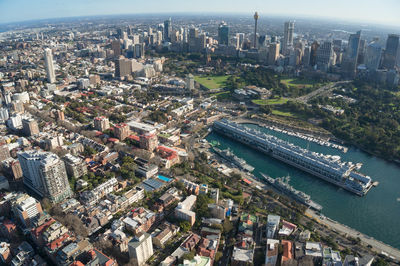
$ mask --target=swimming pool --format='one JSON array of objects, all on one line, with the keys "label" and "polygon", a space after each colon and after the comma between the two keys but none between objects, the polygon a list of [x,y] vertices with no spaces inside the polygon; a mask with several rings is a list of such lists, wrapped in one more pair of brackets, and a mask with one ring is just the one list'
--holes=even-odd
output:
[{"label": "swimming pool", "polygon": [[161,175],[158,175],[158,178],[163,181],[166,182],[170,182],[171,180],[171,179]]}]

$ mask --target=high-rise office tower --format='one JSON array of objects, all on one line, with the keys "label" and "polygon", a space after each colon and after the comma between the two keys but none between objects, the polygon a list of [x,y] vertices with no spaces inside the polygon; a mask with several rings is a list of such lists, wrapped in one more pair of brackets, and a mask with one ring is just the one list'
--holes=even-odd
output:
[{"label": "high-rise office tower", "polygon": [[380,66],[380,64],[382,56],[382,46],[376,41],[374,41],[369,44],[368,45],[366,49],[365,63],[367,68],[370,70],[377,70]]},{"label": "high-rise office tower", "polygon": [[307,66],[311,65],[310,64],[311,48],[311,46],[307,46],[304,48],[304,52],[302,60],[302,65]]},{"label": "high-rise office tower", "polygon": [[18,158],[23,172],[24,180],[24,184],[33,190],[41,196],[49,198],[53,202],[60,202],[72,195],[68,180],[65,166],[62,160],[55,154],[48,152],[32,150],[18,153]]},{"label": "high-rise office tower", "polygon": [[119,40],[113,40],[111,44],[111,47],[114,53],[114,57],[117,57],[121,55],[121,45]]},{"label": "high-rise office tower", "polygon": [[310,65],[314,67],[316,64],[317,51],[318,51],[320,44],[316,41],[314,41],[311,46],[310,57]]},{"label": "high-rise office tower", "polygon": [[[129,36],[133,34],[133,30],[131,25],[128,25],[127,30],[127,35]],[[148,29],[151,30],[151,28]]]},{"label": "high-rise office tower", "polygon": [[333,43],[330,41],[325,41],[325,42],[321,44],[317,51],[316,58],[316,62],[318,69],[320,69],[324,71],[327,71],[331,66],[335,64],[335,60],[334,57],[335,55],[333,49]]},{"label": "high-rise office tower", "polygon": [[366,46],[366,41],[365,39],[361,39],[359,45],[359,49],[358,53],[357,62],[358,65],[366,63],[365,62]]},{"label": "high-rise office tower", "polygon": [[241,49],[244,41],[245,34],[243,33],[237,33],[236,36],[236,48],[237,50]]},{"label": "high-rise office tower", "polygon": [[288,49],[288,48],[293,46],[294,32],[295,22],[293,21],[289,21],[284,23],[284,36],[282,48],[282,52],[285,54],[287,53]]},{"label": "high-rise office tower", "polygon": [[359,52],[360,43],[361,37],[361,31],[358,31],[358,32],[349,36],[348,46],[342,63],[342,67],[344,74],[350,78],[354,78],[356,75],[356,71]]},{"label": "high-rise office tower", "polygon": [[170,42],[171,40],[172,29],[172,25],[171,18],[168,18],[170,19],[164,21],[164,40]]},{"label": "high-rise office tower", "polygon": [[388,69],[394,69],[398,60],[397,58],[399,55],[399,47],[400,45],[399,40],[400,36],[395,34],[389,34],[387,39],[385,51],[383,56],[382,67]]},{"label": "high-rise office tower", "polygon": [[228,45],[229,43],[229,26],[224,22],[223,22],[219,25],[218,32],[218,36],[219,44]]},{"label": "high-rise office tower", "polygon": [[254,48],[257,48],[257,27],[259,16],[257,12],[256,11],[254,15],[255,25],[254,34],[254,38],[253,42]]},{"label": "high-rise office tower", "polygon": [[276,62],[279,56],[280,44],[281,43],[272,43],[269,45],[268,52],[268,59],[267,61],[268,65],[275,65]]},{"label": "high-rise office tower", "polygon": [[53,62],[53,57],[51,49],[47,48],[46,48],[44,52],[45,66],[47,75],[47,79],[49,83],[53,83],[56,81],[55,76],[55,72]]}]

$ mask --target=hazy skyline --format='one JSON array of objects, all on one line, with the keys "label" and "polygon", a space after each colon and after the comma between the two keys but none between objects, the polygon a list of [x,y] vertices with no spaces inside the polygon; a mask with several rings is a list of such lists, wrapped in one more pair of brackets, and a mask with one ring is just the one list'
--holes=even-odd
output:
[{"label": "hazy skyline", "polygon": [[0,23],[16,22],[30,20],[67,17],[102,15],[146,13],[211,12],[231,13],[235,12],[246,13],[251,13],[257,10],[261,15],[276,15],[295,16],[324,17],[329,19],[334,18],[351,21],[372,22],[383,24],[400,26],[400,20],[399,11],[400,9],[400,1],[396,0],[328,0],[324,1],[316,0],[305,0],[301,1],[291,0],[278,1],[264,0],[238,1],[240,0],[220,0],[216,1],[206,0],[201,1],[177,0],[152,0],[147,2],[134,0],[71,0],[67,1],[51,0],[0,0]]}]

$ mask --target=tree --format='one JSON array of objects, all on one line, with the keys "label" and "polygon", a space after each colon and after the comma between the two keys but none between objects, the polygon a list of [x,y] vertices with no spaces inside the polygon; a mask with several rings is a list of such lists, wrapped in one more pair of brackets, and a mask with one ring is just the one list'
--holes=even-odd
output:
[{"label": "tree", "polygon": [[188,232],[191,228],[191,224],[187,221],[181,221],[179,224],[180,227],[182,232],[184,233]]},{"label": "tree", "polygon": [[372,264],[372,266],[385,266],[390,264],[387,262],[382,258],[377,258]]}]

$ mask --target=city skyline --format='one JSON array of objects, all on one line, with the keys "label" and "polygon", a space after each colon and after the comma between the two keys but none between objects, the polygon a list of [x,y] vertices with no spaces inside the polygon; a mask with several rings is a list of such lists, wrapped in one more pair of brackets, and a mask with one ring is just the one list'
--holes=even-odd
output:
[{"label": "city skyline", "polygon": [[327,1],[305,0],[300,5],[297,1],[291,0],[287,0],[283,2],[267,1],[255,0],[250,3],[234,0],[233,2],[225,0],[214,2],[207,0],[201,2],[186,2],[178,0],[173,0],[168,2],[155,0],[150,3],[140,3],[136,1],[119,0],[110,2],[105,0],[95,1],[90,0],[84,2],[73,0],[67,3],[58,1],[42,0],[33,2],[25,0],[16,1],[4,0],[0,4],[0,24],[34,20],[71,17],[106,15],[133,14],[142,14],[189,13],[247,13],[252,14],[257,10],[260,14],[260,19],[263,16],[274,16],[281,15],[297,17],[307,17],[344,20],[357,22],[374,23],[395,26],[400,23],[400,17],[395,13],[400,7],[400,2],[393,0],[387,0],[378,2],[371,0],[364,1],[358,0],[349,2],[344,0],[334,1]]}]

